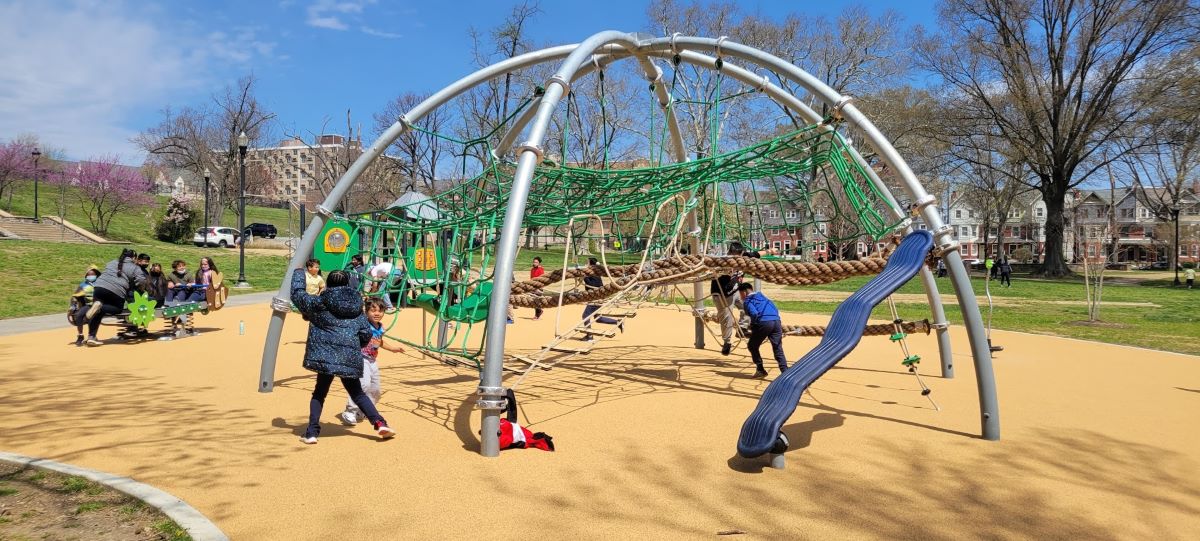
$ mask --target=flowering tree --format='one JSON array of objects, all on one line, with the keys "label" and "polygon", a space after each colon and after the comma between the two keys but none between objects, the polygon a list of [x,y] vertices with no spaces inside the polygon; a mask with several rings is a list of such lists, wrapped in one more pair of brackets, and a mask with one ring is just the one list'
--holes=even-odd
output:
[{"label": "flowering tree", "polygon": [[197,223],[198,215],[194,207],[195,199],[185,195],[179,195],[171,198],[168,202],[165,214],[156,226],[156,235],[159,240],[175,243],[180,243],[191,240],[193,230]]},{"label": "flowering tree", "polygon": [[66,168],[55,175],[57,181],[78,188],[76,196],[93,229],[100,234],[106,233],[112,219],[117,213],[130,208],[149,204],[152,200],[152,187],[150,182],[142,173],[140,168],[120,165],[115,156],[101,156],[88,161],[80,161],[77,166]]},{"label": "flowering tree", "polygon": [[19,139],[0,144],[0,199],[6,191],[8,195],[7,210],[11,211],[12,192],[17,181],[32,178],[34,171],[34,165],[31,154],[35,147],[34,143],[28,140]]}]

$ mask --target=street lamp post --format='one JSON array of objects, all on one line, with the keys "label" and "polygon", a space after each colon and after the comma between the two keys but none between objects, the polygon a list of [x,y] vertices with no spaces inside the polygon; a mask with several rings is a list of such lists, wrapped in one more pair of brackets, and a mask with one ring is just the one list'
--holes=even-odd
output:
[{"label": "street lamp post", "polygon": [[39,161],[42,153],[36,146],[31,152],[34,162],[34,171],[33,176],[35,192],[34,195],[34,221],[40,224],[39,193]]},{"label": "street lamp post", "polygon": [[239,233],[240,237],[239,248],[239,275],[235,287],[240,288],[249,288],[250,286],[246,280],[244,271],[245,249],[245,243],[246,239],[245,230],[245,185],[246,171],[245,162],[248,146],[248,138],[244,131],[238,137],[240,179],[239,202]]},{"label": "street lamp post", "polygon": [[1174,286],[1180,286],[1181,282],[1179,276],[1179,257],[1180,235],[1179,215],[1181,209],[1176,203],[1171,209],[1173,216],[1175,228],[1173,254],[1174,282]]},{"label": "street lamp post", "polygon": [[210,181],[211,175],[209,169],[206,167],[203,173],[204,177],[204,217],[203,240],[204,247],[208,247],[209,223],[209,201]]}]

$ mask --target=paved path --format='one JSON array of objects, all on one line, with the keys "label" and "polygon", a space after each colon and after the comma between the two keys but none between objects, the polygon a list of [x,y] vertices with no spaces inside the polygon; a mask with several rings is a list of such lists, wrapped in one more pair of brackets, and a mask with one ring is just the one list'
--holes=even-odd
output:
[{"label": "paved path", "polygon": [[[59,313],[46,315],[0,320],[0,336],[7,336],[31,332],[71,327],[70,326],[64,313]],[[230,296],[225,306],[242,306],[269,302],[275,291]]]}]

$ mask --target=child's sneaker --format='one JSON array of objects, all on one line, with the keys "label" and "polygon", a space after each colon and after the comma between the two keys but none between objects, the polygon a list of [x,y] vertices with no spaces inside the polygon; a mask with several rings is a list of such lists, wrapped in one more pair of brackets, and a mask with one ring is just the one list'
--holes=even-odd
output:
[{"label": "child's sneaker", "polygon": [[304,436],[300,438],[300,442],[310,445],[315,444],[319,441],[316,436]]},{"label": "child's sneaker", "polygon": [[348,426],[353,426],[357,424],[358,420],[356,414],[349,411],[344,411],[337,415],[338,419],[344,424]]},{"label": "child's sneaker", "polygon": [[376,423],[374,427],[377,432],[377,435],[382,439],[389,439],[395,435],[395,431],[388,426],[385,421],[380,421]]},{"label": "child's sneaker", "polygon": [[77,335],[77,340],[76,338],[75,344],[78,348],[84,345],[84,337],[81,333],[80,335]]},{"label": "child's sneaker", "polygon": [[95,336],[89,336],[86,341],[85,344],[90,347],[99,346],[103,344]]}]

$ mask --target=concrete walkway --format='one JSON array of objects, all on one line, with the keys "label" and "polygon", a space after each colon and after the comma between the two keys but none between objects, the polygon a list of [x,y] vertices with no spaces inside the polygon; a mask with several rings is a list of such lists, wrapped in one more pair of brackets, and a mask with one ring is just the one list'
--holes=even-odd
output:
[{"label": "concrete walkway", "polygon": [[[65,313],[57,313],[48,315],[0,320],[0,337],[39,331],[70,328]],[[250,305],[270,302],[275,291],[249,294],[233,295],[227,300],[226,306],[233,307]]]}]

